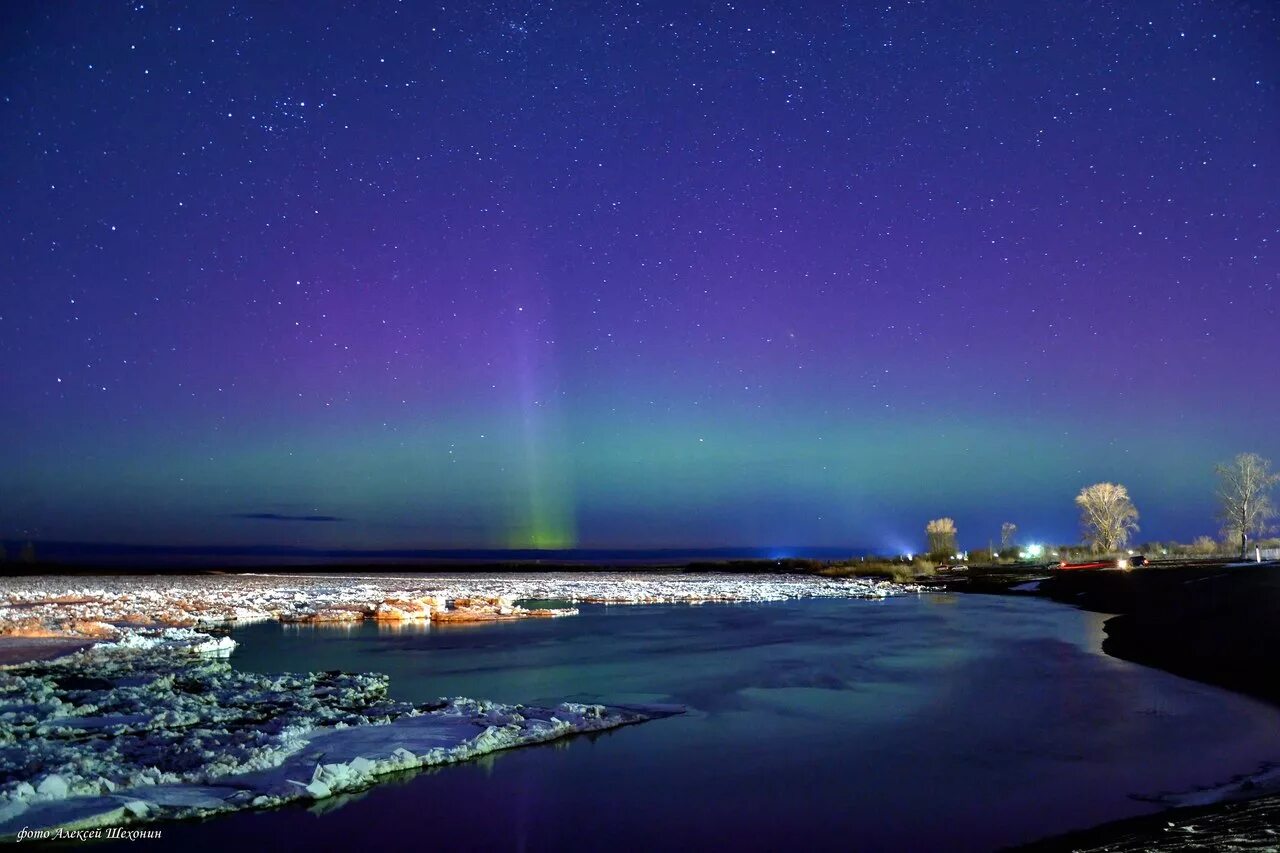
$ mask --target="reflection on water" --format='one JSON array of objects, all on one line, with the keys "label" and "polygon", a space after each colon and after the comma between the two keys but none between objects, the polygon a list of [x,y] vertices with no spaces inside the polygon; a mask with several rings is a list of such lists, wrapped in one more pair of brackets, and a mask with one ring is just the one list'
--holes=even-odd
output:
[{"label": "reflection on water", "polygon": [[329,622],[301,622],[281,623],[281,629],[287,633],[339,633],[350,634],[364,629],[364,625],[360,622],[333,621]]},{"label": "reflection on water", "polygon": [[359,846],[374,826],[394,837],[427,828],[433,847],[508,850],[620,849],[987,849],[1153,809],[1130,796],[1215,782],[1280,757],[1276,713],[1261,703],[1107,657],[1098,651],[1104,617],[1028,598],[930,596],[882,601],[811,601],[756,605],[584,607],[580,617],[459,626],[365,624],[309,627],[262,624],[239,630],[235,666],[256,671],[340,668],[389,672],[394,696],[421,701],[456,694],[510,701],[680,702],[691,708],[682,716],[412,776],[316,809],[290,808],[166,828],[166,839],[197,849],[224,849],[248,838],[289,837],[291,846]]},{"label": "reflection on water", "polygon": [[376,621],[373,623],[378,634],[408,635],[423,634],[432,630],[432,625],[429,620]]}]

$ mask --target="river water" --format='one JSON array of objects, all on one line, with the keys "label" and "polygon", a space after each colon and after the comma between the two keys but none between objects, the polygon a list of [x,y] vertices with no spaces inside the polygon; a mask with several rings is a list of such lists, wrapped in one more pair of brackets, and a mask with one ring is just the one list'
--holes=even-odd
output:
[{"label": "river water", "polygon": [[1224,781],[1280,758],[1280,713],[1261,702],[1105,656],[1099,651],[1104,617],[1031,598],[927,595],[875,601],[816,600],[740,605],[584,606],[579,617],[481,625],[390,629],[372,624],[324,629],[261,624],[238,629],[234,666],[253,671],[344,669],[389,672],[395,697],[414,700],[461,695],[511,702],[675,702],[688,706],[687,714],[588,737],[498,754],[480,762],[402,776],[364,793],[323,803],[164,826],[166,842],[223,852],[238,845],[357,849],[377,845],[521,851],[699,849],[778,850],[987,850],[1156,809],[1135,797]]}]

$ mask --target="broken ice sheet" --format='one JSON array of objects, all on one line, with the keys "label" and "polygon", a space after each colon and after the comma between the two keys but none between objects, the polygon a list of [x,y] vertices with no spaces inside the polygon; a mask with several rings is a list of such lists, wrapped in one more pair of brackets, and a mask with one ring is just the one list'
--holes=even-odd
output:
[{"label": "broken ice sheet", "polygon": [[499,750],[638,722],[679,712],[671,707],[619,708],[567,703],[549,709],[515,706],[458,698],[421,706],[389,699],[387,676],[341,672],[257,674],[234,671],[224,658],[195,651],[223,651],[222,643],[159,633],[153,642],[109,644],[58,660],[0,668],[0,839],[12,837],[23,827],[79,829],[275,805],[296,800],[324,800],[336,794],[364,789],[386,773],[463,761]]}]

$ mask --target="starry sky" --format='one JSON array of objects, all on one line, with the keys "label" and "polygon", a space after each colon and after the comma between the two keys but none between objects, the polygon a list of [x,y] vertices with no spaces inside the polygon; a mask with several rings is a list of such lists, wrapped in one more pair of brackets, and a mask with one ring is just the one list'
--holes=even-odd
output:
[{"label": "starry sky", "polygon": [[380,548],[839,547],[919,551],[927,518],[954,516],[963,547],[983,547],[1013,520],[1025,539],[1077,540],[1075,492],[1098,479],[1126,483],[1142,515],[1140,540],[1213,534],[1212,464],[1244,450],[1280,459],[1280,254],[1280,8],[1269,2],[828,2],[54,3],[14,1],[0,6],[0,538],[130,543]]}]

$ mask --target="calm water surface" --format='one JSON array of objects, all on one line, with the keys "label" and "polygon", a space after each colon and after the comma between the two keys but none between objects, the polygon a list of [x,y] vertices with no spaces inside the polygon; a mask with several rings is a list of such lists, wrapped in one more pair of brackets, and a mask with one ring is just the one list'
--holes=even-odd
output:
[{"label": "calm water surface", "polygon": [[254,625],[237,631],[236,667],[252,671],[344,669],[389,672],[395,697],[414,700],[460,695],[514,702],[678,702],[690,707],[686,715],[556,744],[510,751],[476,763],[406,775],[361,794],[322,803],[165,826],[166,841],[194,849],[226,850],[249,844],[358,849],[375,842],[452,850],[691,849],[987,850],[1154,809],[1131,797],[1219,782],[1280,757],[1280,717],[1269,705],[1107,657],[1099,651],[1103,617],[1035,599],[940,595],[872,601],[825,600],[743,605],[583,607],[578,618],[393,631],[369,623],[347,629]]}]

